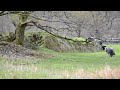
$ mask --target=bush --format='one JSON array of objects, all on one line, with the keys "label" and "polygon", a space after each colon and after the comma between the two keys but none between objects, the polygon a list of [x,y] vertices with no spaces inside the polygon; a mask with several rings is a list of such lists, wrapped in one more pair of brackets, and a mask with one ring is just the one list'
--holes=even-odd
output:
[{"label": "bush", "polygon": [[10,33],[0,34],[0,41],[13,42],[15,39],[15,34],[12,32],[8,32]]},{"label": "bush", "polygon": [[26,48],[33,49],[38,49],[38,47],[42,45],[44,43],[43,38],[44,37],[39,34],[41,33],[31,33],[31,34],[25,37],[25,39],[24,43],[25,41],[24,45]]}]

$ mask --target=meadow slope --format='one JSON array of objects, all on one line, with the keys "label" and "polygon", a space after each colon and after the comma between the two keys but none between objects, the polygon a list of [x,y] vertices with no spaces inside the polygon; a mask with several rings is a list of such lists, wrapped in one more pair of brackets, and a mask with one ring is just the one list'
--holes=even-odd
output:
[{"label": "meadow slope", "polygon": [[6,59],[2,57],[0,57],[0,78],[3,79],[42,79],[75,79],[90,79],[88,78],[99,79],[120,78],[120,45],[107,45],[115,48],[116,52],[116,56],[112,57],[112,58],[107,55],[105,51],[98,52],[92,53],[78,53],[80,52],[72,53],[61,53],[52,51],[45,48],[40,48],[39,51],[42,52],[49,54],[49,53],[54,55],[54,57],[47,59],[29,59],[17,60],[15,61]]}]

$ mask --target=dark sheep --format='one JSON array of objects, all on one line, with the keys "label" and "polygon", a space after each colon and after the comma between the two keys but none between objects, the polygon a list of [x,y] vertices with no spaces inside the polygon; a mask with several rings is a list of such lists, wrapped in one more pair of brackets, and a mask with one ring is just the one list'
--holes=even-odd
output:
[{"label": "dark sheep", "polygon": [[105,50],[110,57],[113,57],[111,56],[115,55],[115,50],[112,48],[106,47]]},{"label": "dark sheep", "polygon": [[102,47],[102,50],[105,50],[106,46],[104,44]]}]

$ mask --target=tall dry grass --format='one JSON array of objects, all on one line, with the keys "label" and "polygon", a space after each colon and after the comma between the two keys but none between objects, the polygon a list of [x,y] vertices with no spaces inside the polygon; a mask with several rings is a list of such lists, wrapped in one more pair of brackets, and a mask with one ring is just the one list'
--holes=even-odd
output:
[{"label": "tall dry grass", "polygon": [[[89,71],[81,68],[73,70],[73,71],[66,70],[58,71],[54,70],[44,69],[40,67],[39,68],[35,65],[27,65],[29,66],[21,65],[12,65],[8,63],[4,64],[3,66],[6,71],[6,73],[3,73],[7,75],[2,75],[9,78],[24,78],[23,76],[25,76],[25,78],[41,78],[41,77],[38,77],[42,75],[41,74],[45,73],[46,75],[42,77],[44,79],[45,78],[49,78],[47,79],[52,78],[67,79],[120,79],[120,67],[116,68],[114,68],[114,69],[109,66],[108,65],[103,68],[104,69],[99,70],[97,69],[93,71]],[[48,77],[45,76],[47,75]],[[21,73],[18,73],[19,72]],[[34,76],[31,76],[32,75]]]},{"label": "tall dry grass", "polygon": [[63,71],[61,75],[62,75],[63,78],[72,79],[120,79],[120,66],[119,68],[115,68],[115,69],[110,68],[110,66],[105,66],[105,68],[101,70],[97,70],[93,72],[87,71],[83,69],[79,69],[72,72],[67,71]]}]

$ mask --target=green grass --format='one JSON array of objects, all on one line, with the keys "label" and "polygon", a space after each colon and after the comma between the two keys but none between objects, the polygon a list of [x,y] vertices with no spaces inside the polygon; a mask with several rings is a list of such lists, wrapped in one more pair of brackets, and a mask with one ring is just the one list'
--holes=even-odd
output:
[{"label": "green grass", "polygon": [[[1,79],[8,78],[26,78],[24,79],[31,78],[42,78],[40,79],[51,78],[49,79],[54,78],[90,78],[86,73],[84,76],[80,76],[83,71],[81,70],[85,70],[84,73],[91,72],[89,73],[94,73],[94,72],[102,70],[108,66],[113,69],[118,68],[120,67],[120,45],[107,45],[115,48],[116,52],[116,56],[112,57],[112,58],[107,55],[105,51],[98,52],[94,53],[77,53],[79,52],[73,53],[61,53],[55,52],[51,50],[44,48],[40,48],[39,51],[42,52],[47,53],[54,54],[54,57],[52,58],[47,59],[43,60],[40,59],[36,60],[27,60],[13,61],[9,61],[1,57],[0,60],[0,77]],[[23,63],[24,61],[24,64],[20,64]],[[99,78],[101,78],[100,76]]]}]

